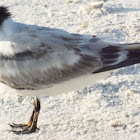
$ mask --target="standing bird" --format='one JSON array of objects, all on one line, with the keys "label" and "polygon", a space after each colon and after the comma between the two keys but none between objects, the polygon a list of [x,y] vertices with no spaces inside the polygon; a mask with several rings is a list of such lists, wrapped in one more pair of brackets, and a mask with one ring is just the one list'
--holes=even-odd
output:
[{"label": "standing bird", "polygon": [[[50,95],[50,96],[57,95],[63,92],[67,92],[73,90],[73,85],[77,89],[83,84],[85,80],[80,80],[80,82],[75,82],[82,77],[84,79],[92,77],[93,74],[102,72],[138,63],[140,62],[140,43],[126,44],[115,43],[111,43],[97,37],[78,34],[73,34],[63,30],[51,28],[41,27],[34,25],[28,25],[15,22],[11,18],[11,14],[6,7],[1,6],[0,9],[0,81],[12,89],[17,93],[24,95],[30,96],[35,96],[33,112],[29,121],[27,124],[10,124],[14,133],[19,134],[27,134],[35,132],[37,129],[37,123],[39,112],[41,107],[39,97],[43,94],[47,96]],[[16,128],[20,128],[20,130],[14,129]],[[70,84],[71,81],[72,87]]]}]

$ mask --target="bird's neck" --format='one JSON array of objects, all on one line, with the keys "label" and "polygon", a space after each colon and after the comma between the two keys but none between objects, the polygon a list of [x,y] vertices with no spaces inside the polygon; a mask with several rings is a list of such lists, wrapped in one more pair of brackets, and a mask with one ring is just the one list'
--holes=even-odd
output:
[{"label": "bird's neck", "polygon": [[12,18],[7,18],[7,19],[3,21],[3,22],[0,26],[0,40],[4,40],[9,36],[10,36],[15,33],[18,29],[18,24],[11,19]]}]

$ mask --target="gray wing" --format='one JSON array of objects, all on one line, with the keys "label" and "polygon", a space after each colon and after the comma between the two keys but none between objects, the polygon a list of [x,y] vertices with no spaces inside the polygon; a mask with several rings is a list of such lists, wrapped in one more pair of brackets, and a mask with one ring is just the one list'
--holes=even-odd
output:
[{"label": "gray wing", "polygon": [[[39,89],[43,87],[51,87],[55,84],[62,82],[87,74],[91,73],[101,68],[109,65],[113,65],[122,61],[127,58],[127,52],[125,51],[118,45],[115,48],[109,44],[95,37],[90,38],[86,36],[82,35],[74,34],[70,34],[66,32],[62,32],[56,33],[59,31],[53,30],[55,31],[49,30],[46,35],[43,28],[40,34],[35,32],[34,34],[30,31],[28,34],[28,38],[27,42],[26,42],[21,40],[14,43],[12,45],[14,53],[11,55],[7,55],[6,53],[0,54],[0,80],[6,84],[14,88],[19,89]],[[25,46],[24,50],[21,46],[23,42],[30,44]],[[33,42],[32,44],[28,43],[29,42]],[[15,51],[19,49],[21,51]],[[26,35],[23,33],[24,37]]]}]

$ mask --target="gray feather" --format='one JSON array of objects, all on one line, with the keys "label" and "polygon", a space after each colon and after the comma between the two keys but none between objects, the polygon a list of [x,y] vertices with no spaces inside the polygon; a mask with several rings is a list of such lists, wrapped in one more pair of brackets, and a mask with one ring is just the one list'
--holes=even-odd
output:
[{"label": "gray feather", "polygon": [[128,55],[128,51],[125,46],[123,49],[122,45],[108,42],[94,36],[83,35],[77,34],[72,34],[62,30],[21,24],[14,22],[9,18],[4,24],[3,28],[4,28],[0,34],[0,81],[13,88],[18,89],[35,89],[48,88],[52,87],[57,84],[88,74],[90,74],[101,69],[105,67],[112,66],[120,63],[127,59]]}]

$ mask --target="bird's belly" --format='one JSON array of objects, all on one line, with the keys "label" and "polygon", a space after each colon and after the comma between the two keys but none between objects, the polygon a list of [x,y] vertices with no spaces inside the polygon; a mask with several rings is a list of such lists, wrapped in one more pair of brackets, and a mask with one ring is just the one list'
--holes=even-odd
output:
[{"label": "bird's belly", "polygon": [[11,88],[4,84],[1,84],[0,86],[2,86],[6,91],[12,93],[10,92],[15,93],[22,96],[38,96],[36,97],[45,96],[56,96],[58,95],[67,93],[71,91],[75,91],[85,88],[86,86],[90,86],[94,84],[95,84],[96,81],[104,78],[108,76],[109,76],[109,72],[101,72],[103,73],[95,74],[91,74],[87,75],[72,79],[72,80],[67,81],[57,84],[56,84],[49,88],[44,88],[37,90],[28,90],[22,89],[24,90],[15,89]]}]

